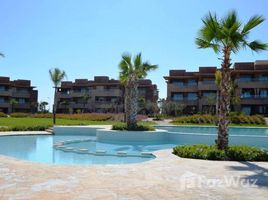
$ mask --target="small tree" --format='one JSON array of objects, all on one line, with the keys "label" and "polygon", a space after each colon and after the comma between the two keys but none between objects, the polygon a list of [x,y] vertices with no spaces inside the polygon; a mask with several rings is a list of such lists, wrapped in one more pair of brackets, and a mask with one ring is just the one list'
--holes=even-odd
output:
[{"label": "small tree", "polygon": [[39,112],[43,113],[47,113],[48,111],[46,108],[46,107],[48,104],[49,103],[45,101],[41,101],[39,104],[38,111],[39,109]]},{"label": "small tree", "polygon": [[9,103],[11,106],[11,111],[13,114],[14,110],[14,106],[18,104],[18,101],[16,99],[12,98],[13,99],[10,99]]},{"label": "small tree", "polygon": [[83,113],[85,113],[86,109],[86,105],[88,102],[88,101],[91,97],[88,93],[84,93],[82,97],[83,103]]},{"label": "small tree", "polygon": [[54,88],[54,96],[53,113],[53,124],[56,124],[56,115],[57,105],[57,101],[56,97],[58,88],[60,85],[61,81],[65,78],[66,78],[66,74],[65,71],[62,71],[58,68],[53,68],[55,69],[50,69],[49,72],[50,77],[52,82],[53,82]]}]

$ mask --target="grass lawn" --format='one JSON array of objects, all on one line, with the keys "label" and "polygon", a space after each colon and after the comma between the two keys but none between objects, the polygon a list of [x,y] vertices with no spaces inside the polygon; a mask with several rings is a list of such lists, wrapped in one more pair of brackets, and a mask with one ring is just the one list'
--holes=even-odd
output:
[{"label": "grass lawn", "polygon": [[[14,118],[11,117],[7,118],[0,118],[0,127],[2,126],[13,127],[28,126],[26,127],[33,126],[52,126],[53,124],[53,119],[51,118],[33,118],[29,117],[21,118]],[[61,119],[56,119],[57,126],[58,125],[108,125],[119,124],[122,122],[110,121],[97,121],[81,120]],[[142,124],[153,125],[155,124],[152,122],[141,122]]]},{"label": "grass lawn", "polygon": [[[261,127],[268,128],[268,125],[252,124],[231,124],[228,126],[233,127]],[[184,126],[217,126],[214,124],[204,124],[188,123],[180,123],[172,122],[173,125]]]}]

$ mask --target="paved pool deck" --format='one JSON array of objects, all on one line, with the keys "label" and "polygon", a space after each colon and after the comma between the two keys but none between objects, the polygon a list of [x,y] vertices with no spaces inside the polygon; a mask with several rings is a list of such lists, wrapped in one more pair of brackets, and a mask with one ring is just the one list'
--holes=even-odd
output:
[{"label": "paved pool deck", "polygon": [[104,200],[108,199],[115,200],[141,200],[146,199],[150,200],[207,199],[267,199],[268,195],[268,163],[262,162],[238,162],[210,161],[179,158],[171,153],[171,149],[155,152],[156,159],[142,163],[122,165],[79,165],[73,166],[45,164],[19,160],[10,157],[0,156],[0,199],[20,200],[24,199],[53,200],[89,200],[93,199]]}]

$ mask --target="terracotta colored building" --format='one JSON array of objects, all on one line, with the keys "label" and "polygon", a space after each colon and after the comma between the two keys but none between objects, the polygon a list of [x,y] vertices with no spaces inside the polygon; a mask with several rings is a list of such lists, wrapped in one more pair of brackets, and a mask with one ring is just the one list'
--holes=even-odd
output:
[{"label": "terracotta colored building", "polygon": [[[78,112],[109,112],[118,113],[124,111],[124,88],[122,84],[118,80],[110,79],[106,76],[95,76],[94,80],[82,79],[77,79],[73,82],[69,81],[63,81],[58,89],[57,98],[57,112],[61,113]],[[139,113],[149,113],[153,112],[152,108],[148,107],[157,106],[158,95],[157,86],[152,84],[151,80],[144,79],[139,81],[139,100],[142,102],[143,106],[140,106]]]},{"label": "terracotta colored building", "polygon": [[[0,112],[8,113],[8,114],[12,112],[36,112],[37,110],[38,91],[34,89],[36,87],[31,86],[31,81],[29,80],[17,80],[11,81],[9,77],[0,77]],[[15,103],[12,104],[10,103],[13,98]]]},{"label": "terracotta colored building", "polygon": [[[217,69],[216,67],[199,67],[199,72],[187,72],[184,70],[169,70],[169,76],[164,77],[167,84],[167,100],[177,102],[186,106],[184,110],[185,114],[191,114],[199,112],[205,113],[209,110],[215,112],[217,92],[218,88],[215,83],[215,73]],[[231,72],[234,85],[234,99],[231,106],[233,111],[241,111],[248,114],[257,114],[268,115],[268,61],[256,61],[254,62],[249,62],[235,63]]]}]

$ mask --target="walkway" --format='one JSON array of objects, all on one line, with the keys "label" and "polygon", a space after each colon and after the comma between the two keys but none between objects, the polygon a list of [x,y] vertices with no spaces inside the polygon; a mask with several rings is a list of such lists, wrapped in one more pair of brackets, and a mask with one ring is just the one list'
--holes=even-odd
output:
[{"label": "walkway", "polygon": [[267,199],[268,195],[268,163],[209,161],[200,160],[184,159],[175,156],[168,150],[163,150],[156,153],[157,158],[147,162],[137,164],[121,165],[104,165],[70,166],[43,164],[17,160],[9,157],[0,156],[0,199],[32,199],[45,200],[49,199],[54,200],[87,200],[96,199],[103,200],[107,199],[112,200],[136,200],[149,199],[160,200],[190,199]]}]

